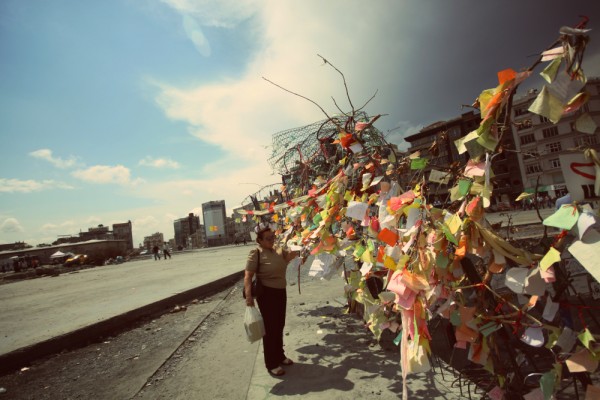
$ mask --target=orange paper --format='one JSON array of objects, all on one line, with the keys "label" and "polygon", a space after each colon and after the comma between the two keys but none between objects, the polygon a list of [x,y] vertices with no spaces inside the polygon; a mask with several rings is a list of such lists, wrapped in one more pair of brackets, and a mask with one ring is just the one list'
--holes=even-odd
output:
[{"label": "orange paper", "polygon": [[395,246],[398,240],[398,235],[394,232],[387,228],[383,228],[379,233],[377,239],[387,244],[392,247]]}]

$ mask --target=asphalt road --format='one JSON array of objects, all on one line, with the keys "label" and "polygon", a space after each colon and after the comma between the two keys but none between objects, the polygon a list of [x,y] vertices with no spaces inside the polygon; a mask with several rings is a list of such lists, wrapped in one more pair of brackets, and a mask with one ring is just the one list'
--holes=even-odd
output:
[{"label": "asphalt road", "polygon": [[216,281],[220,279],[242,271],[248,252],[254,247],[249,245],[206,249],[183,253],[175,253],[172,259],[155,261],[150,259],[128,262],[117,265],[98,267],[53,277],[45,277],[8,284],[0,285],[0,318],[2,329],[0,336],[0,356],[16,351],[109,319],[139,308]]},{"label": "asphalt road", "polygon": [[[541,224],[538,216],[536,210],[512,210],[514,211],[497,212],[493,213],[487,212],[485,216],[489,222],[493,224],[502,221],[505,226],[508,222],[508,216],[511,216],[511,224],[514,225]],[[545,219],[556,211],[554,208],[548,208],[544,209],[540,209],[540,214],[544,220]]]}]

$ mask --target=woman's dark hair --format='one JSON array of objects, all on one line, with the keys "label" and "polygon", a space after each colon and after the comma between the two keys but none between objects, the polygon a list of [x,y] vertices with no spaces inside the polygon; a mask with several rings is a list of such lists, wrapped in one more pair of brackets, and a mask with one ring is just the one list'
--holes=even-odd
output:
[{"label": "woman's dark hair", "polygon": [[257,238],[256,240],[258,243],[258,240],[263,240],[264,235],[266,232],[271,231],[270,226],[268,223],[262,222],[264,223],[259,223],[255,228],[255,233],[257,234]]},{"label": "woman's dark hair", "polygon": [[257,237],[256,241],[258,242],[258,240],[263,240],[264,234],[271,231],[269,226],[257,232]]}]

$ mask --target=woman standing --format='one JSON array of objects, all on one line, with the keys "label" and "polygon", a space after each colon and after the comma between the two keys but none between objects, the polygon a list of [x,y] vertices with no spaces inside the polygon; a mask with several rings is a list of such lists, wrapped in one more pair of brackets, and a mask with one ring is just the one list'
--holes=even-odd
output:
[{"label": "woman standing", "polygon": [[290,252],[274,248],[275,234],[270,228],[268,224],[261,223],[256,228],[258,247],[250,252],[245,270],[244,285],[247,306],[255,306],[254,300],[251,294],[251,286],[253,277],[258,268],[257,278],[264,288],[263,292],[257,300],[259,308],[263,318],[266,332],[263,341],[265,366],[271,375],[280,376],[286,374],[281,366],[290,366],[294,362],[285,356],[283,348],[283,331],[285,323],[286,309],[286,270],[288,262],[298,254],[298,252]]}]

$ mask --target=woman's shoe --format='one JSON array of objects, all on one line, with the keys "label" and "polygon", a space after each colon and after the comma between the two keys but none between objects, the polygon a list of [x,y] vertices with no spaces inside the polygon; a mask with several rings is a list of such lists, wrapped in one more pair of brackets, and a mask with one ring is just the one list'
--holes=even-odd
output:
[{"label": "woman's shoe", "polygon": [[294,363],[291,359],[287,358],[285,359],[281,362],[281,365],[289,366],[294,364]]},{"label": "woman's shoe", "polygon": [[277,367],[277,368],[269,370],[267,371],[273,376],[281,376],[285,374],[285,372],[281,367]]}]

